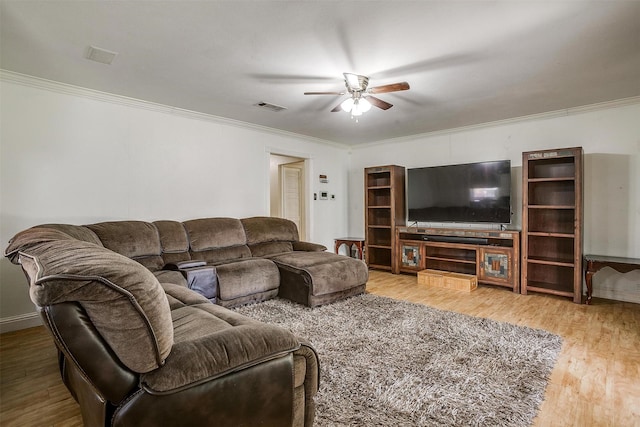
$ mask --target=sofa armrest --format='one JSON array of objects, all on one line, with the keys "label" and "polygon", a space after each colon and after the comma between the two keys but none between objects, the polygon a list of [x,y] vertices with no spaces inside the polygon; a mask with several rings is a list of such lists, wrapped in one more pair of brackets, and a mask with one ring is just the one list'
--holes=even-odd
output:
[{"label": "sofa armrest", "polygon": [[293,241],[293,250],[296,251],[319,252],[327,250],[327,247],[323,245],[309,242],[299,241]]},{"label": "sofa armrest", "polygon": [[318,355],[312,345],[305,340],[301,339],[301,346],[294,353],[295,379],[295,385],[297,392],[303,396],[304,406],[300,404],[298,413],[296,419],[303,422],[301,424],[306,427],[313,426],[315,415],[315,397],[319,387],[320,371]]},{"label": "sofa armrest", "polygon": [[200,294],[190,290],[186,287],[181,285],[170,283],[161,283],[169,302],[171,310],[185,306],[201,304],[205,304],[210,301],[207,298]]},{"label": "sofa armrest", "polygon": [[[279,426],[308,427],[293,416],[299,403],[295,398],[293,384],[293,357],[291,352],[281,356],[265,360],[239,369],[217,378],[213,377],[167,393],[156,393],[144,388],[131,396],[127,402],[116,409],[111,426],[117,427],[162,426],[234,426]],[[200,360],[192,360],[191,364],[199,364]]]}]

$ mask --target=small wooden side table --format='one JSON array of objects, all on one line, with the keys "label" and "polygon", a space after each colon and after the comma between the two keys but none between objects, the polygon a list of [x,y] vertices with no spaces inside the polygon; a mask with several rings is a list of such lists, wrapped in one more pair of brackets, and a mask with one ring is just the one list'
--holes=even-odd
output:
[{"label": "small wooden side table", "polygon": [[365,238],[355,237],[343,237],[341,238],[335,238],[335,253],[337,254],[339,253],[339,249],[341,245],[346,244],[348,247],[349,256],[351,256],[351,248],[356,245],[357,253],[357,259],[364,260],[363,253]]},{"label": "small wooden side table", "polygon": [[583,259],[583,263],[585,271],[585,280],[587,288],[587,295],[586,304],[591,304],[592,296],[592,278],[594,274],[602,268],[609,266],[620,273],[626,273],[636,269],[640,269],[640,259],[636,258],[613,257],[609,256],[593,255],[584,255]]}]

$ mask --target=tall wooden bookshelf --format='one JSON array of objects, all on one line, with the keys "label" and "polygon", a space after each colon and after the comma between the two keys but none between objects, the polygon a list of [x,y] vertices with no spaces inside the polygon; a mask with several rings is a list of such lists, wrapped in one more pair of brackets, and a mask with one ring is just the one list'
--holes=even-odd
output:
[{"label": "tall wooden bookshelf", "polygon": [[395,259],[397,255],[396,244],[396,227],[405,225],[405,168],[397,165],[366,167],[364,172],[365,186],[365,260],[370,268],[395,271]]},{"label": "tall wooden bookshelf", "polygon": [[521,293],[526,294],[530,291],[569,297],[576,303],[582,303],[582,256],[583,234],[583,148],[572,148],[523,152],[523,205],[521,283]]}]

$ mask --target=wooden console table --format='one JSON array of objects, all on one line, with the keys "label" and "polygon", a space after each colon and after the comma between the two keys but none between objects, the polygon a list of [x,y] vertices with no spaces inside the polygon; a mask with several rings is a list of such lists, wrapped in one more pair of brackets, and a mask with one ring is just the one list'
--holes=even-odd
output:
[{"label": "wooden console table", "polygon": [[583,259],[583,263],[585,270],[585,280],[587,288],[587,297],[586,304],[590,304],[592,299],[592,278],[594,274],[602,268],[606,267],[610,267],[621,273],[626,273],[636,269],[640,269],[640,259],[636,258],[613,257],[609,256],[593,255],[584,255]]},{"label": "wooden console table", "polygon": [[348,245],[348,251],[350,257],[351,255],[351,249],[355,244],[357,251],[357,258],[363,261],[363,250],[365,242],[365,238],[353,237],[344,237],[340,238],[335,238],[335,253],[338,254],[340,246],[344,244]]}]

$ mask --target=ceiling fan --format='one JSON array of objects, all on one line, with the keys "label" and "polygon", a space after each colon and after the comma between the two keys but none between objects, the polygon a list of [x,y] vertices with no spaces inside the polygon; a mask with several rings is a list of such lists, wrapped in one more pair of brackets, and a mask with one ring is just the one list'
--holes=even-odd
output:
[{"label": "ceiling fan", "polygon": [[[345,85],[350,97],[345,100],[336,106],[331,112],[337,112],[343,110],[351,113],[352,117],[359,116],[370,109],[372,105],[384,110],[390,109],[393,105],[370,94],[384,93],[407,90],[411,87],[407,82],[402,82],[373,87],[368,88],[369,78],[366,76],[350,73],[343,73],[345,81]],[[304,95],[345,95],[345,92],[305,92]]]}]

